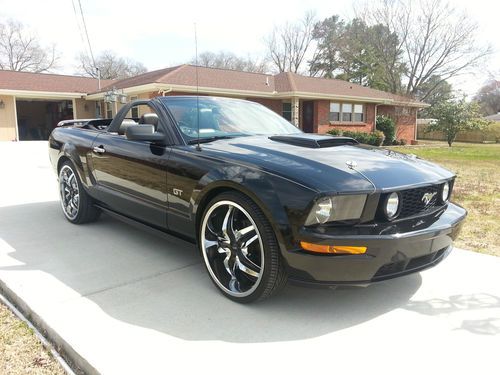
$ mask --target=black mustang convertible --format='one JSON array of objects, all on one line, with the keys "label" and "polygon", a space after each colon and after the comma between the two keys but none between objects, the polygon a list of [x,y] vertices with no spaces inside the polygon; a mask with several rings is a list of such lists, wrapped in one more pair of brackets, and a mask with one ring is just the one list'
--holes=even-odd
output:
[{"label": "black mustang convertible", "polygon": [[450,202],[455,176],[449,171],[431,163],[393,151],[365,146],[350,138],[305,134],[277,114],[259,104],[243,100],[209,97],[170,96],[132,102],[124,106],[112,120],[100,120],[75,127],[62,125],[53,131],[49,140],[50,159],[59,177],[61,204],[65,216],[71,223],[80,224],[95,220],[104,211],[132,223],[179,236],[198,245],[211,279],[224,295],[238,302],[249,302],[269,297],[283,286],[288,279],[302,283],[326,285],[361,285],[408,274],[435,265],[447,255],[466,215],[466,210]]}]

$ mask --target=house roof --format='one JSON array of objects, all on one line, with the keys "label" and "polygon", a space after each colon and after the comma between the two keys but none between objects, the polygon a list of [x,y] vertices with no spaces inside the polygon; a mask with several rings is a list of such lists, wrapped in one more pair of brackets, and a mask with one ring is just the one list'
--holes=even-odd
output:
[{"label": "house roof", "polygon": [[[423,107],[427,104],[406,97],[377,90],[342,80],[311,77],[303,76],[298,74],[287,72],[274,75],[215,68],[199,67],[192,65],[185,64],[173,67],[145,73],[134,77],[116,81],[112,85],[118,89],[129,89],[142,86],[155,85],[159,88],[162,86],[166,88],[173,86],[176,90],[200,88],[200,92],[209,92],[217,90],[223,90],[256,95],[261,94],[268,96],[308,96],[317,98],[326,97],[352,98],[354,100],[370,100],[375,102],[419,106]],[[107,91],[103,88],[100,93]]]},{"label": "house roof", "polygon": [[204,93],[229,94],[252,97],[262,96],[280,98],[295,96],[306,98],[325,99],[347,99],[372,102],[423,107],[428,105],[421,102],[404,97],[341,80],[310,77],[288,72],[275,75],[214,68],[201,67],[186,64],[149,72],[134,77],[118,80],[101,80],[101,90],[97,91],[97,80],[93,78],[75,76],[39,73],[34,73],[0,70],[0,91],[25,92],[39,92],[61,94],[83,95],[90,93],[91,98],[99,98],[112,87],[130,92],[139,91],[146,88],[150,90],[172,89],[176,91],[194,92],[198,90]]},{"label": "house roof", "polygon": [[[97,80],[93,78],[76,76],[53,74],[39,73],[23,72],[4,70],[0,70],[0,90],[27,91],[44,92],[85,94],[96,90],[98,85]],[[113,81],[109,80],[101,80],[101,86],[109,85]]]}]

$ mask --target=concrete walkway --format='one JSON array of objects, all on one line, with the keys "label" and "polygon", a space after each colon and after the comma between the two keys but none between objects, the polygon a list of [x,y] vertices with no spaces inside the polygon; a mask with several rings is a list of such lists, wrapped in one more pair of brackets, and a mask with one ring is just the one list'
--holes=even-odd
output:
[{"label": "concrete walkway", "polygon": [[64,218],[57,200],[56,176],[49,166],[45,142],[0,143],[0,286],[44,328],[82,368],[107,374],[225,373],[248,374],[264,373],[295,374],[392,374],[498,374],[500,341],[500,258],[456,249],[440,266],[425,272],[359,289],[327,290],[288,286],[282,294],[261,304],[242,306],[225,299],[210,282],[196,250],[180,240],[167,240],[141,231],[103,215],[97,223],[80,226],[71,225]]}]

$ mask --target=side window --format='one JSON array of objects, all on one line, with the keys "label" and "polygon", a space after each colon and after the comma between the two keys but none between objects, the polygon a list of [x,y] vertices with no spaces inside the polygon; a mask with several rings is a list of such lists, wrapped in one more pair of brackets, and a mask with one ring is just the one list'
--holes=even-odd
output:
[{"label": "side window", "polygon": [[127,115],[123,120],[118,130],[118,134],[125,135],[126,128],[131,125],[153,125],[156,132],[157,131],[162,130],[158,128],[159,118],[155,111],[147,104],[138,104],[131,107]]}]

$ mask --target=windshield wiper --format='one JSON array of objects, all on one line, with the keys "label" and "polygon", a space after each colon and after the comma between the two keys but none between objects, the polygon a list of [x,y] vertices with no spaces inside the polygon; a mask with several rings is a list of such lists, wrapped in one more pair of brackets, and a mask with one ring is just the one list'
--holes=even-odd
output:
[{"label": "windshield wiper", "polygon": [[198,139],[192,139],[187,142],[190,145],[201,143],[207,143],[218,140],[225,139],[231,139],[235,137],[233,136],[229,136],[226,135],[222,136],[218,136],[206,137],[202,137]]}]

